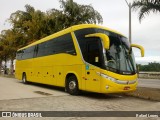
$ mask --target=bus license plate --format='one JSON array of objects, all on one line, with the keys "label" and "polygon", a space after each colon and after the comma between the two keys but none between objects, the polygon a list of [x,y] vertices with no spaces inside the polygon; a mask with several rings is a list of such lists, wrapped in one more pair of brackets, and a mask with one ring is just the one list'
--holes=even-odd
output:
[{"label": "bus license plate", "polygon": [[130,88],[130,86],[126,86],[125,85],[124,90],[129,90]]}]

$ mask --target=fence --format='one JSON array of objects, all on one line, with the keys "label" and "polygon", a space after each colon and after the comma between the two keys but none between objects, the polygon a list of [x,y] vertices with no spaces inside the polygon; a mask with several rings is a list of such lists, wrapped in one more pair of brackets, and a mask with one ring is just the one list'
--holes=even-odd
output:
[{"label": "fence", "polygon": [[160,72],[139,72],[138,77],[141,78],[155,79],[160,79]]}]

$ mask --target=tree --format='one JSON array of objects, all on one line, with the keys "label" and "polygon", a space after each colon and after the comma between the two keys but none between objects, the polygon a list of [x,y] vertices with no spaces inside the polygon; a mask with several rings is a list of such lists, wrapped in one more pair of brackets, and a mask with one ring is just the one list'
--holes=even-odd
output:
[{"label": "tree", "polygon": [[147,71],[150,72],[148,71],[156,72],[160,72],[160,63],[153,62],[152,64],[152,62],[147,65],[137,65],[139,66],[139,70],[142,71]]},{"label": "tree", "polygon": [[147,15],[151,12],[157,13],[155,12],[160,12],[160,0],[135,0],[132,5],[132,8],[135,10],[140,9],[139,15],[139,19],[140,23],[141,21],[145,16],[146,15]]},{"label": "tree", "polygon": [[39,10],[35,10],[34,7],[33,7],[29,5],[25,5],[25,10],[23,11],[19,10],[11,14],[10,18],[8,19],[12,26],[12,28],[11,29],[2,31],[0,35],[0,63],[3,61],[11,60],[12,64],[11,65],[11,71],[13,68],[13,59],[14,61],[16,55],[16,51],[20,48],[25,46],[35,41],[45,37],[56,32],[71,26],[74,25],[88,23],[99,23],[97,24],[103,23],[103,21],[102,17],[99,12],[98,12],[90,5],[81,5],[77,3],[72,0],[68,0],[64,1],[65,0],[60,0],[60,10],[56,9],[52,9],[46,12],[43,12]]},{"label": "tree", "polygon": [[68,0],[64,1],[65,0],[60,0],[60,6],[61,10],[53,9],[47,11],[47,29],[51,35],[53,33],[69,27],[73,25],[89,23],[95,23],[93,24],[99,23],[97,24],[103,23],[103,19],[99,12],[98,12],[90,5],[82,5],[78,4],[72,0]]},{"label": "tree", "polygon": [[13,62],[15,58],[17,49],[21,47],[21,35],[19,35],[14,29],[10,29],[8,30],[4,30],[1,32],[0,41],[0,52],[1,62],[2,60],[5,61],[5,65],[6,67],[6,63],[9,59],[11,62],[10,71],[12,75],[13,73]]},{"label": "tree", "polygon": [[[2,71],[2,67],[3,55],[1,53],[3,50],[3,45],[2,47],[1,43],[0,41],[0,71],[1,69]],[[1,71],[0,72],[1,75]],[[1,38],[0,40],[1,41]]]},{"label": "tree", "polygon": [[5,65],[4,70],[5,75],[6,73],[6,64],[9,57],[10,50],[8,41],[5,40],[6,35],[5,37],[5,31],[2,31],[2,33],[0,37],[0,53],[1,61],[4,61],[5,63],[4,67]]},{"label": "tree", "polygon": [[45,23],[45,19],[46,17],[45,13],[44,13],[39,10],[35,10],[32,6],[28,5],[25,5],[25,11],[21,11],[19,10],[14,13],[12,13],[9,19],[10,22],[13,26],[14,30],[15,30],[23,35],[23,37],[24,47],[27,43],[28,44],[41,38],[46,36],[45,32],[44,27],[46,27]]},{"label": "tree", "polygon": [[60,0],[61,7],[62,9],[62,13],[64,13],[65,23],[66,26],[64,27],[69,27],[73,25],[79,24],[90,23],[95,23],[93,24],[99,23],[103,23],[103,21],[102,17],[98,11],[94,10],[94,8],[90,5],[80,5],[75,2],[72,1],[74,0],[70,0],[64,1],[65,0]]},{"label": "tree", "polygon": [[97,24],[103,23],[103,20],[101,15],[90,5],[82,5],[78,4],[72,0],[68,0],[64,1],[65,0],[60,0],[60,10],[56,9],[52,9],[47,11],[48,12],[42,12],[39,10],[35,10],[34,7],[33,7],[29,5],[25,5],[25,11],[21,11],[19,10],[11,14],[9,20],[12,25],[14,29],[23,35],[23,40],[24,44],[22,45],[26,45],[37,40],[61,30],[71,26],[74,25],[88,23],[99,23]]}]

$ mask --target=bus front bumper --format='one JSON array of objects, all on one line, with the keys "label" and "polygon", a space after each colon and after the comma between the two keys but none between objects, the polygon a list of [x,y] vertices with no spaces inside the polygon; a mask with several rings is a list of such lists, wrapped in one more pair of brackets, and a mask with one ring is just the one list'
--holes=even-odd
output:
[{"label": "bus front bumper", "polygon": [[135,91],[138,83],[137,79],[133,80],[121,80],[113,81],[105,78],[101,78],[103,79],[102,81],[101,88],[101,92],[104,93],[121,93],[126,92]]}]

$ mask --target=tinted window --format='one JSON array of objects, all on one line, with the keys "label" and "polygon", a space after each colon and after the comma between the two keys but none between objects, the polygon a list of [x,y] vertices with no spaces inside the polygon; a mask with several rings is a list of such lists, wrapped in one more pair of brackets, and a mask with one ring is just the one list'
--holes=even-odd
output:
[{"label": "tinted window", "polygon": [[65,53],[72,54],[76,54],[74,45],[72,39],[71,35],[70,34],[66,34],[66,35],[59,37],[54,40],[54,48],[55,46],[54,52],[57,53]]},{"label": "tinted window", "polygon": [[76,37],[78,41],[79,45],[81,49],[81,50],[84,60],[87,60],[87,52],[86,41],[90,39],[94,39],[92,38],[86,38],[85,35],[93,33],[95,33],[95,29],[93,29],[87,28],[89,29],[84,29],[76,31],[75,32]]},{"label": "tinted window", "polygon": [[40,44],[38,46],[38,52],[37,57],[49,55],[62,53],[73,54],[73,55],[76,54],[74,45],[72,39],[71,34],[67,34],[62,36],[61,36],[48,41]]},{"label": "tinted window", "polygon": [[45,45],[45,51],[46,55],[48,55],[55,54],[56,50],[55,52],[55,46],[56,48],[55,44],[55,40],[53,39],[54,40],[47,41]]},{"label": "tinted window", "polygon": [[35,57],[39,57],[44,56],[56,54],[65,53],[69,54],[76,55],[76,53],[73,41],[71,35],[72,34],[67,34],[62,36],[61,36],[50,40],[39,44],[35,46],[29,47],[29,48],[18,51],[16,57],[18,60],[22,59],[26,59],[33,58],[33,56]]},{"label": "tinted window", "polygon": [[84,29],[76,31],[75,32],[76,37],[78,41],[79,45],[81,49],[82,54],[85,61],[99,67],[103,67],[104,66],[103,63],[104,65],[103,60],[103,49],[101,41],[101,39],[97,37],[85,37],[85,35],[94,33],[96,32],[95,30],[97,29],[93,29],[87,28],[89,29]]},{"label": "tinted window", "polygon": [[28,48],[23,50],[22,55],[22,59],[26,59],[33,58],[34,50],[35,46],[30,47]]},{"label": "tinted window", "polygon": [[18,51],[17,50],[16,57],[17,61],[18,60],[22,59],[22,53],[23,55],[22,51],[23,52],[22,50]]},{"label": "tinted window", "polygon": [[21,60],[26,59],[33,58],[35,46],[31,46],[33,47],[30,47],[26,49],[21,50],[17,52],[16,57],[17,60]]},{"label": "tinted window", "polygon": [[103,59],[102,48],[101,40],[98,38],[90,38],[89,41],[88,39],[86,43],[87,51],[85,54],[86,58],[85,58],[87,62],[88,62],[96,66],[101,67],[103,64],[102,65],[103,61],[102,63]]},{"label": "tinted window", "polygon": [[45,47],[46,43],[45,41],[44,43],[38,44],[37,47],[38,50],[37,55],[36,57],[45,56],[46,54],[46,45]]}]

